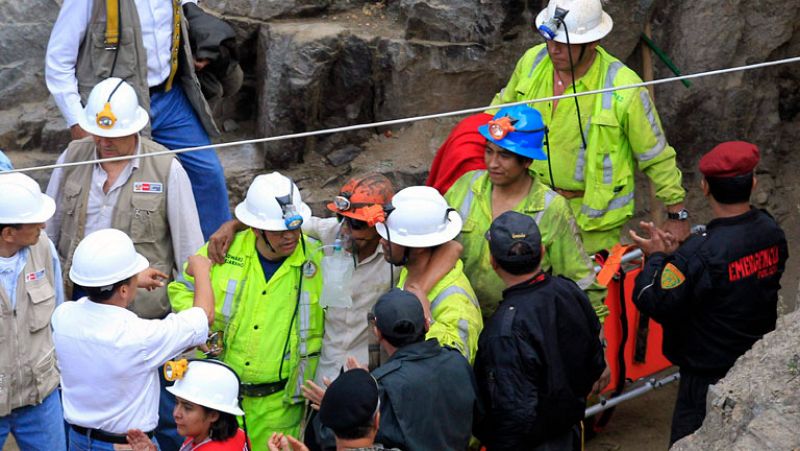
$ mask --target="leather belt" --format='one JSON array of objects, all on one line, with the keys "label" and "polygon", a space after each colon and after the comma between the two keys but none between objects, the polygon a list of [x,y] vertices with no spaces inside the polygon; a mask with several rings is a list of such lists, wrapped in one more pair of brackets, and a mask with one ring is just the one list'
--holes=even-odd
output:
[{"label": "leather belt", "polygon": [[[126,435],[109,433],[98,429],[92,429],[70,424],[70,427],[79,434],[83,436],[87,436],[91,439],[114,444],[126,444],[128,443]],[[153,435],[153,430],[145,434],[152,439]]]},{"label": "leather belt", "polygon": [[158,85],[149,88],[149,92],[150,96],[151,96],[156,93],[164,92],[166,88],[167,83],[167,79],[165,81]]},{"label": "leather belt", "polygon": [[555,191],[567,199],[571,199],[580,197],[584,197],[585,193],[586,192],[582,190],[576,191],[566,190],[558,188],[555,188]]},{"label": "leather belt", "polygon": [[265,397],[279,392],[285,389],[288,379],[283,379],[275,382],[256,384],[248,384],[242,383],[240,386],[240,391],[244,396],[253,397]]}]

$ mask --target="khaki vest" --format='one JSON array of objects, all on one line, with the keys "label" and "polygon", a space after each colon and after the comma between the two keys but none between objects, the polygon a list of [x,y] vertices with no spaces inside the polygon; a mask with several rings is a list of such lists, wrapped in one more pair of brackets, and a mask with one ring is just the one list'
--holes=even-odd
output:
[{"label": "khaki vest", "polygon": [[37,244],[29,247],[26,264],[17,281],[15,310],[11,308],[11,300],[8,293],[0,286],[0,361],[0,417],[6,416],[14,409],[25,406],[40,404],[59,384],[59,373],[56,366],[56,360],[50,325],[51,316],[56,306],[56,295],[55,284],[62,282],[55,279],[49,240],[43,231]]},{"label": "khaki vest", "polygon": [[[136,250],[149,260],[150,266],[171,275],[175,266],[175,261],[166,208],[169,172],[174,157],[169,155],[139,159],[139,168],[133,171],[128,181],[123,185],[115,208],[111,226],[128,234],[134,242]],[[65,282],[70,293],[71,285],[68,275],[75,249],[85,234],[86,215],[89,191],[94,165],[81,165],[65,168],[60,189],[61,199],[59,207],[63,213],[60,233],[56,244],[61,260]],[[165,286],[151,291],[140,289],[130,309],[143,318],[162,318],[171,311]],[[71,142],[66,152],[65,162],[86,161],[96,157],[94,140],[90,137]],[[134,185],[138,182],[155,182],[163,184],[161,192],[134,192]],[[161,146],[140,136],[141,154],[167,150]]]},{"label": "khaki vest", "polygon": [[[112,76],[121,78],[133,86],[139,98],[139,104],[149,112],[150,100],[147,78],[147,56],[142,37],[140,21],[134,0],[119,0],[119,19],[121,28],[117,50],[107,49],[105,44],[106,22],[106,0],[94,0],[92,12],[84,39],[80,46],[76,66],[76,77],[78,81],[78,90],[85,105],[92,88],[101,81]],[[181,42],[178,63],[179,69],[174,81],[180,82],[188,99],[209,136],[215,137],[220,135],[209,106],[202,93],[200,83],[195,73],[188,32],[188,24],[182,13],[182,8],[173,1],[174,9],[181,17]],[[114,65],[114,74],[110,72]],[[113,64],[116,55],[116,65]]]}]

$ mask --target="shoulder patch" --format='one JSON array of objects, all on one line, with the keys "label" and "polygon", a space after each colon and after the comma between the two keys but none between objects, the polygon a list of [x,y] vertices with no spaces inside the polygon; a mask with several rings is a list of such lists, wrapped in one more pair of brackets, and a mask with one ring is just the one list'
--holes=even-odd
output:
[{"label": "shoulder patch", "polygon": [[685,282],[685,276],[676,266],[669,262],[665,267],[662,272],[661,279],[661,288],[666,289],[671,289],[675,288],[679,286]]}]

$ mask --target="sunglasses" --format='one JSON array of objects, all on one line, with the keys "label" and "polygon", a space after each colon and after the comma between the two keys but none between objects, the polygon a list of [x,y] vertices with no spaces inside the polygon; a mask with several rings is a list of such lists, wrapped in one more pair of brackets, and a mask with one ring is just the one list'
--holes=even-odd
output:
[{"label": "sunglasses", "polygon": [[363,230],[369,228],[368,222],[341,215],[337,215],[340,222],[345,221],[352,230]]}]

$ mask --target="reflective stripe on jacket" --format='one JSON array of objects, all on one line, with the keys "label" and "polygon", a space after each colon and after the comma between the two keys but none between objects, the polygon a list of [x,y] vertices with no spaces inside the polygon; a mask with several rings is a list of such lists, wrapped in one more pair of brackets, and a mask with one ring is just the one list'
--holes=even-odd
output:
[{"label": "reflective stripe on jacket", "polygon": [[[541,263],[543,269],[572,279],[587,293],[601,321],[609,313],[604,303],[605,289],[595,283],[593,263],[585,253],[575,221],[566,199],[548,188],[531,175],[533,179],[529,195],[513,210],[533,217],[538,224],[546,250]],[[477,293],[484,316],[488,318],[496,309],[506,286],[491,267],[489,247],[485,237],[492,221],[491,195],[492,184],[486,171],[472,171],[463,175],[444,195],[450,206],[456,209],[465,222],[458,239],[464,247],[462,258],[464,262],[464,271]]]},{"label": "reflective stripe on jacket", "polygon": [[[257,254],[255,233],[250,229],[236,234],[223,265],[213,265],[211,272],[212,286],[215,298],[215,320],[212,331],[224,331],[222,359],[236,371],[243,383],[254,384],[272,383],[288,378],[284,396],[285,402],[296,403],[304,401],[300,389],[305,379],[313,379],[318,362],[322,342],[324,313],[318,303],[322,288],[319,242],[305,236],[305,251],[301,241],[267,283]],[[194,278],[184,272],[181,279],[169,285],[170,300],[174,309],[179,312],[193,305]],[[207,255],[207,244],[198,251],[199,255]],[[301,290],[298,297],[298,284]]]},{"label": "reflective stripe on jacket", "polygon": [[[588,148],[584,150],[579,130],[575,102],[572,98],[559,101],[555,111],[552,102],[539,102],[531,105],[541,113],[548,128],[554,185],[561,189],[586,192],[582,204],[575,203],[574,213],[579,227],[584,231],[609,230],[619,227],[634,215],[634,160],[656,186],[656,197],[669,206],[683,201],[686,191],[681,187],[682,175],[676,164],[674,148],[668,145],[656,110],[646,88],[629,89],[578,97],[582,122]],[[493,105],[553,96],[554,68],[544,43],[528,50],[518,62],[515,70],[507,85],[493,100]],[[576,88],[579,93],[587,91],[639,83],[641,78],[598,45],[594,62],[588,72],[577,81]],[[547,161],[534,161],[531,167],[543,181],[550,181]],[[567,87],[564,94],[571,93],[573,88]]]},{"label": "reflective stripe on jacket", "polygon": [[[478,340],[483,324],[479,303],[471,285],[463,271],[463,263],[459,260],[454,268],[438,282],[428,294],[428,299],[431,303],[431,314],[434,321],[426,335],[426,339],[436,338],[440,344],[450,346],[458,350],[472,363],[476,354]],[[403,288],[407,276],[407,268],[402,268],[397,287]]]}]

